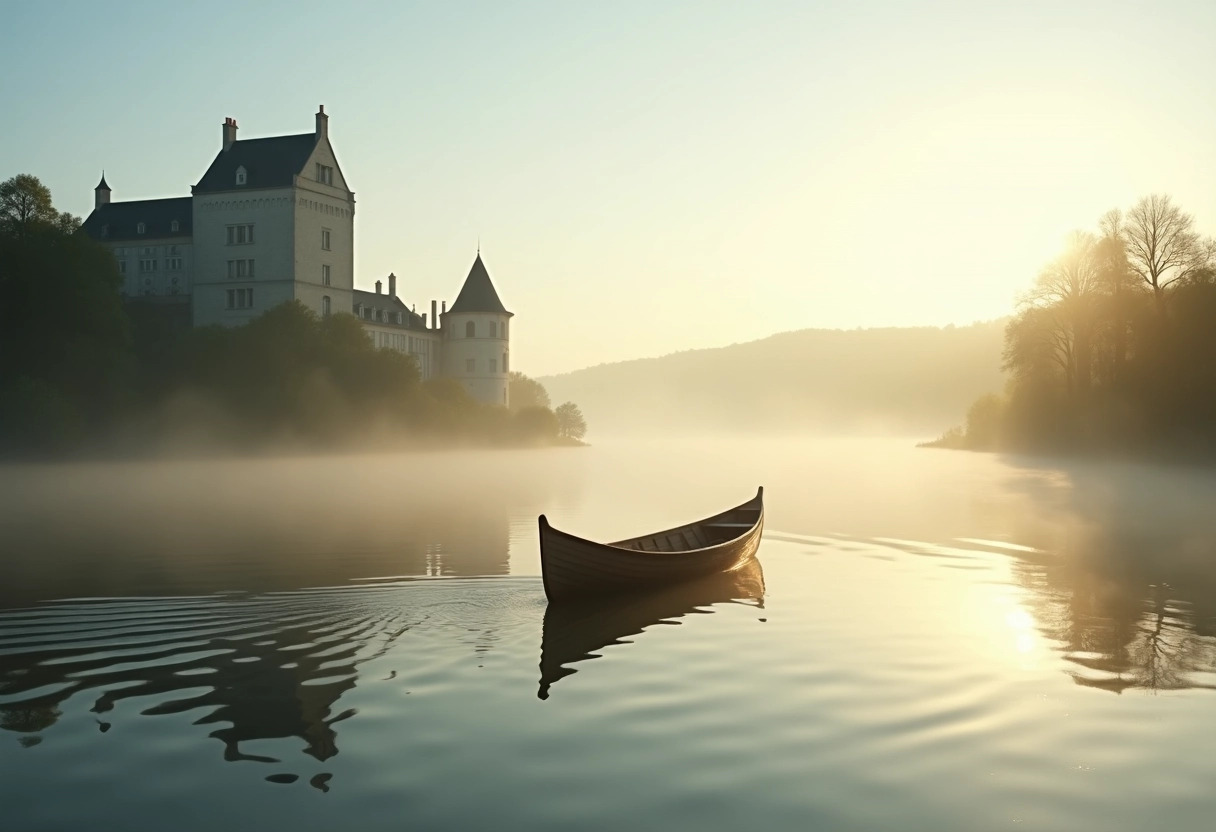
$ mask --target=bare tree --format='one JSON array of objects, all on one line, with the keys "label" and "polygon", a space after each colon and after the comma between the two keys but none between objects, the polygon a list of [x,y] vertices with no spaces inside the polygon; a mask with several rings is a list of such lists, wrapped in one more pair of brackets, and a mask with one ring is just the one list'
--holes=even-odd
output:
[{"label": "bare tree", "polygon": [[1068,246],[1063,254],[1042,270],[1032,290],[1022,299],[1023,306],[1037,307],[1050,313],[1036,318],[1036,329],[1056,343],[1054,351],[1059,358],[1065,359],[1064,367],[1069,392],[1084,394],[1090,387],[1092,346],[1102,288],[1102,271],[1100,265],[1098,242],[1092,234],[1077,231],[1070,235]]},{"label": "bare tree", "polygon": [[1025,305],[1006,326],[1002,368],[1011,373],[1015,380],[1020,382],[1050,376],[1057,368],[1070,397],[1075,389],[1075,349],[1067,324],[1056,308]]},{"label": "bare tree", "polygon": [[1171,285],[1186,278],[1201,265],[1198,235],[1192,230],[1193,218],[1174,205],[1168,195],[1154,194],[1139,200],[1129,212],[1123,225],[1123,235],[1129,267],[1152,289],[1159,312],[1165,313],[1165,290]]},{"label": "bare tree", "polygon": [[1128,307],[1139,279],[1129,266],[1124,235],[1124,222],[1122,212],[1113,208],[1099,219],[1099,235],[1095,247],[1095,255],[1103,291],[1106,296],[1106,319],[1108,326],[1104,327],[1101,334],[1110,338],[1112,373],[1113,379],[1117,382],[1123,378],[1127,354],[1128,332]]}]

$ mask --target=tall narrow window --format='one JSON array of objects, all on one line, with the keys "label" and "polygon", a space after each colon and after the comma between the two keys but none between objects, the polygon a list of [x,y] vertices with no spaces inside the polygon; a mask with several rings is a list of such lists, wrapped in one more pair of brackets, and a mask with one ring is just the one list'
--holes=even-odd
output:
[{"label": "tall narrow window", "polygon": [[321,234],[321,248],[324,250],[331,250],[331,231],[328,229],[322,229]]},{"label": "tall narrow window", "polygon": [[239,260],[231,260],[227,261],[227,275],[229,279],[242,279],[247,278],[252,279],[255,275],[254,265],[255,261],[251,259],[243,259]]},{"label": "tall narrow window", "polygon": [[242,225],[233,225],[227,226],[227,245],[239,245],[250,244],[254,242],[254,228],[253,224],[244,224]]},{"label": "tall narrow window", "polygon": [[323,286],[331,286],[331,266],[328,264],[323,264],[321,268],[322,272],[321,276]]},{"label": "tall narrow window", "polygon": [[496,322],[489,322],[489,337],[493,338],[497,337],[497,326]]},{"label": "tall narrow window", "polygon": [[497,359],[489,359],[489,371],[492,375],[497,373]]},{"label": "tall narrow window", "polygon": [[466,359],[466,372],[470,374],[474,372],[475,368],[475,359],[471,358]]},{"label": "tall narrow window", "polygon": [[465,334],[465,338],[471,338],[475,337],[475,325],[473,321],[469,321],[466,323]]},{"label": "tall narrow window", "polygon": [[331,314],[331,298],[328,296],[323,296],[322,301],[322,316],[328,318]]},{"label": "tall narrow window", "polygon": [[226,289],[226,309],[240,309],[251,308],[253,305],[253,288]]},{"label": "tall narrow window", "polygon": [[504,350],[502,360],[502,364],[503,372],[505,373],[509,372],[508,363],[508,353]]}]

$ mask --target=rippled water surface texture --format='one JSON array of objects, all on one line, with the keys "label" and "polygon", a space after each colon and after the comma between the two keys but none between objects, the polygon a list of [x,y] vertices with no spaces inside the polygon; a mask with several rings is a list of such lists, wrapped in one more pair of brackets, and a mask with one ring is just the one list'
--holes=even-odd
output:
[{"label": "rippled water surface texture", "polygon": [[[921,450],[902,440],[623,442],[552,451],[0,467],[0,829],[443,829],[1206,830],[1216,827],[1216,474],[1123,463],[1070,463]],[[707,515],[744,500],[764,484],[768,517],[758,563],[744,571],[612,602],[548,608],[540,579],[535,516],[580,535],[613,540]]]}]

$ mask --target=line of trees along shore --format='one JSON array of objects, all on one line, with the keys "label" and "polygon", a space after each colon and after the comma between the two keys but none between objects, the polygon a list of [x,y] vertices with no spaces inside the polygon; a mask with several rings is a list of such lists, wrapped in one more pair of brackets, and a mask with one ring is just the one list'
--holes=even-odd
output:
[{"label": "line of trees along shore", "polygon": [[1006,326],[1002,367],[1007,377],[1004,394],[989,393],[973,403],[962,426],[952,429],[930,445],[981,450],[1012,450],[1038,452],[1161,452],[1183,455],[1216,453],[1216,240],[1196,232],[1193,219],[1166,195],[1149,195],[1125,212],[1114,209],[1101,217],[1095,230],[1072,232],[1061,255],[1044,267]]},{"label": "line of trees along shore", "polygon": [[[23,174],[0,183],[0,455],[9,457],[182,452],[397,448],[424,445],[523,445],[576,444],[586,431],[543,402],[524,397],[510,409],[475,402],[453,378],[422,381],[414,359],[390,349],[377,349],[354,315],[337,314],[323,319],[297,302],[286,303],[239,327],[191,328],[154,303],[123,303],[122,279],[111,251],[80,232],[80,219],[54,209],[49,190],[35,177]],[[511,390],[529,383],[544,388],[524,375],[512,374]]]}]

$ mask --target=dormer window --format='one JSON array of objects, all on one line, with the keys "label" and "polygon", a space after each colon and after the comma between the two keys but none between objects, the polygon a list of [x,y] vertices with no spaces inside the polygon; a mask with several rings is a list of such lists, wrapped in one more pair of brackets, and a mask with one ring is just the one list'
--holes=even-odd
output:
[{"label": "dormer window", "polygon": [[138,222],[136,228],[137,234],[142,234],[146,233],[146,224],[143,222]]},{"label": "dormer window", "polygon": [[244,166],[239,166],[236,171],[236,185],[245,185],[247,181],[247,172]]},{"label": "dormer window", "polygon": [[172,220],[171,223],[170,230],[175,233],[180,231],[180,224],[178,220]]},{"label": "dormer window", "polygon": [[100,235],[103,238],[107,238],[109,235],[109,228],[108,224],[101,226]]}]

